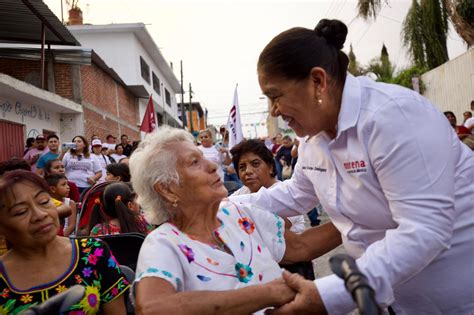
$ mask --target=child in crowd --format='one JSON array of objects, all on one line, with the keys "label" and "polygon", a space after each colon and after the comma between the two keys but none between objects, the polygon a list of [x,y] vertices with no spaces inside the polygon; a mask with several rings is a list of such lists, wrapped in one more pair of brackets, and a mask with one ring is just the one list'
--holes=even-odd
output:
[{"label": "child in crowd", "polygon": [[130,178],[131,178],[129,166],[127,164],[119,163],[114,163],[106,166],[106,174],[105,181],[110,182],[115,182],[119,181],[126,182],[130,182]]},{"label": "child in crowd", "polygon": [[[55,159],[47,162],[45,168],[45,176],[56,174],[60,174],[64,175],[65,173],[65,169],[64,165],[61,160],[57,159]],[[68,180],[67,182],[70,189],[69,195],[66,197],[68,197],[72,200],[77,203],[80,201],[80,195],[79,190],[77,186],[74,182]]]},{"label": "child in crowd", "polygon": [[109,184],[105,189],[100,202],[95,205],[89,224],[90,235],[95,236],[135,232],[147,234],[153,230],[153,226],[147,223],[144,217],[140,213],[140,208],[137,202],[137,196],[133,191],[130,184],[120,182]]},{"label": "child in crowd", "polygon": [[76,203],[68,197],[70,192],[70,190],[66,176],[63,174],[55,174],[53,175],[49,175],[45,178],[48,184],[49,188],[49,192],[58,211],[61,223],[61,227],[58,235],[68,236],[74,232],[76,219]]}]

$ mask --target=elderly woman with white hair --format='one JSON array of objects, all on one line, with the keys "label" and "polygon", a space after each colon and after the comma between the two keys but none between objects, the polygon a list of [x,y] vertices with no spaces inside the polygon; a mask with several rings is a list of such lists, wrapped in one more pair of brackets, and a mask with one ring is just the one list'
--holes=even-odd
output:
[{"label": "elderly woman with white hair", "polygon": [[309,229],[299,236],[285,229],[283,220],[274,214],[245,203],[234,203],[225,199],[227,192],[217,172],[217,165],[204,158],[203,154],[193,143],[193,137],[184,130],[163,127],[158,131],[148,135],[131,157],[130,164],[133,185],[139,197],[139,201],[151,223],[162,224],[147,237],[141,249],[137,267],[137,275],[134,287],[138,314],[170,313],[175,312],[187,314],[245,314],[257,312],[272,306],[279,306],[292,300],[294,295],[281,278],[282,272],[277,262],[309,261],[341,244],[340,234],[331,224]]}]

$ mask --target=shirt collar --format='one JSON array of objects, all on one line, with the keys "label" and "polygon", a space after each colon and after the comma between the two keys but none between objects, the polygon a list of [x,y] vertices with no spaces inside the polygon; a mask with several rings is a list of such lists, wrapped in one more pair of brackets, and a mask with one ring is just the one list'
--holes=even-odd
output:
[{"label": "shirt collar", "polygon": [[359,80],[349,73],[347,73],[342,95],[341,106],[338,119],[338,123],[337,134],[336,139],[344,131],[350,128],[355,126],[358,120],[361,106],[361,88]]}]

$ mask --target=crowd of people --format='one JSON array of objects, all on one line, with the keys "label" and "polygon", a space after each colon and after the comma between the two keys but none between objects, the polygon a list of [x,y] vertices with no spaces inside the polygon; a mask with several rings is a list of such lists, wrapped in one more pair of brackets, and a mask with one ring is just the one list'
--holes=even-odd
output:
[{"label": "crowd of people", "polygon": [[[95,135],[90,141],[80,134],[62,145],[57,134],[28,139],[23,158],[0,162],[0,238],[6,242],[0,260],[0,314],[16,314],[41,303],[77,284],[85,287],[85,296],[64,312],[71,314],[125,314],[129,295],[137,314],[177,313],[190,314],[243,314],[267,312],[271,314],[347,314],[357,307],[342,280],[335,275],[314,279],[312,260],[341,245],[352,256],[374,290],[377,303],[384,312],[399,314],[471,314],[474,310],[474,211],[473,202],[474,154],[467,145],[473,131],[474,121],[467,111],[463,127],[458,125],[452,112],[439,113],[427,100],[411,90],[347,74],[348,57],[341,51],[348,28],[338,20],[321,20],[315,29],[291,28],[272,39],[260,54],[257,67],[260,88],[270,101],[272,115],[282,117],[295,132],[297,137],[279,134],[270,141],[246,139],[231,148],[225,127],[220,129],[221,141],[217,144],[211,130],[202,130],[196,139],[187,131],[164,126],[146,135],[142,141],[131,144],[125,134],[117,145],[114,135],[107,136],[104,143]],[[138,234],[145,238],[136,262],[135,279],[128,279],[104,240],[108,235]],[[321,209],[328,214],[331,221],[320,225],[313,215],[309,227],[303,216]]]}]

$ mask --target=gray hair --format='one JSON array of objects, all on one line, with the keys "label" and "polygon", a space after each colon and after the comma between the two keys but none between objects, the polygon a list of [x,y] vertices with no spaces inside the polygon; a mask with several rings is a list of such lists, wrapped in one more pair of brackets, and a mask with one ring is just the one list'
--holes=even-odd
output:
[{"label": "gray hair", "polygon": [[146,135],[144,139],[133,153],[130,159],[129,163],[133,187],[138,196],[138,201],[144,210],[146,216],[150,223],[155,224],[160,224],[169,219],[171,216],[167,208],[167,201],[156,191],[154,187],[156,183],[160,183],[166,186],[179,183],[179,176],[176,167],[177,158],[176,153],[169,149],[169,144],[176,142],[188,142],[193,143],[194,138],[191,134],[181,129],[172,128],[167,126],[161,126],[158,130]]}]

